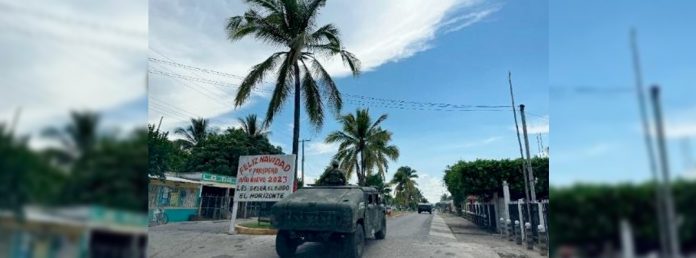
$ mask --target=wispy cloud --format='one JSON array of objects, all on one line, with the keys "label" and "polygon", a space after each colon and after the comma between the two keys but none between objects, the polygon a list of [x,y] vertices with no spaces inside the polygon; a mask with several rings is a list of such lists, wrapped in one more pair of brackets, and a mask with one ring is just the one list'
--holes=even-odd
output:
[{"label": "wispy cloud", "polygon": [[[670,139],[679,139],[683,138],[696,137],[696,107],[692,107],[686,109],[674,111],[665,114],[664,129],[665,136]],[[650,123],[649,127],[651,136],[656,136],[655,123]],[[643,128],[641,124],[637,124],[633,127],[642,132]]]},{"label": "wispy cloud", "polygon": [[[539,117],[535,119],[528,119],[527,122],[527,132],[529,135],[536,134],[548,134],[550,130],[549,125],[549,117],[547,116],[542,116],[544,117]],[[519,127],[519,131],[521,135],[523,132],[522,124],[520,121],[518,125]],[[510,129],[514,131],[515,127],[513,125]]]},{"label": "wispy cloud", "polygon": [[446,145],[442,147],[445,149],[452,149],[469,148],[478,147],[488,145],[492,143],[500,141],[503,137],[501,136],[493,136],[483,139],[479,139],[471,141],[469,141],[463,144],[450,145]]},{"label": "wispy cloud", "polygon": [[452,18],[440,24],[440,28],[445,34],[453,32],[458,31],[464,28],[472,25],[481,21],[485,18],[498,11],[502,8],[498,5],[477,11],[472,12],[468,12]]},{"label": "wispy cloud", "polygon": [[[4,73],[0,80],[0,88],[3,94],[0,103],[0,118],[12,117],[15,108],[22,107],[21,120],[16,130],[22,134],[35,134],[46,125],[67,122],[69,110],[82,110],[103,111],[116,108],[145,96],[146,92],[144,88],[146,63],[142,56],[146,53],[147,33],[143,25],[147,22],[146,1],[103,1],[99,5],[70,0],[60,2],[18,1],[3,3],[0,9],[0,48],[12,51],[4,51],[0,63]],[[143,120],[131,121],[126,117],[115,122],[114,127],[129,123],[142,125]]]},{"label": "wispy cloud", "polygon": [[[471,25],[492,14],[494,10],[482,8],[483,0],[444,0],[427,2],[411,0],[376,1],[368,0],[332,2],[325,7],[318,19],[319,24],[332,23],[340,28],[344,46],[360,59],[364,71],[369,72],[386,63],[398,61],[430,48],[430,43],[444,25],[451,31]],[[152,68],[165,69],[188,76],[201,77],[207,80],[223,81],[233,86],[239,83],[252,66],[260,62],[277,49],[248,38],[232,43],[227,40],[223,30],[225,20],[229,17],[242,14],[249,7],[241,1],[193,1],[179,2],[152,0],[149,6],[149,43],[153,52],[151,56],[161,59],[171,58],[184,64],[213,69],[240,76],[240,78],[222,77],[178,68],[151,62]],[[225,88],[152,74],[149,96],[165,103],[170,107],[151,107],[149,118],[151,122],[155,121],[164,113],[175,119],[184,119],[188,113],[208,117],[236,111],[230,102],[235,92],[234,87]],[[339,58],[324,60],[325,68],[335,77],[349,76],[349,71]],[[451,15],[459,15],[453,19],[446,19]],[[263,94],[258,94],[255,99],[263,98]]]},{"label": "wispy cloud", "polygon": [[338,143],[334,143],[314,142],[310,142],[308,148],[308,154],[313,155],[331,154],[335,153],[338,149],[339,145]]}]

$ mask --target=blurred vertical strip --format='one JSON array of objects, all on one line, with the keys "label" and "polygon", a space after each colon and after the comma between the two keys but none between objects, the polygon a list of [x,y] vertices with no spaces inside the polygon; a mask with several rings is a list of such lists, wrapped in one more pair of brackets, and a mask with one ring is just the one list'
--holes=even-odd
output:
[{"label": "blurred vertical strip", "polygon": [[146,82],[147,26],[147,0],[105,1],[0,1],[0,125],[0,197],[0,257],[107,257],[144,257],[147,234],[147,133],[145,129],[147,110]]},{"label": "blurred vertical strip", "polygon": [[[553,93],[551,100],[556,154],[551,161],[552,172],[550,196],[553,200],[550,204],[553,214],[549,219],[552,257],[693,257],[696,253],[696,190],[696,166],[690,152],[679,153],[679,147],[692,141],[696,134],[696,87],[692,84],[696,68],[695,33],[686,33],[696,21],[696,3],[691,1],[673,1],[665,5],[647,1],[588,1],[550,2],[550,75]],[[643,86],[643,82],[660,85],[659,102],[656,89],[649,93]]]}]

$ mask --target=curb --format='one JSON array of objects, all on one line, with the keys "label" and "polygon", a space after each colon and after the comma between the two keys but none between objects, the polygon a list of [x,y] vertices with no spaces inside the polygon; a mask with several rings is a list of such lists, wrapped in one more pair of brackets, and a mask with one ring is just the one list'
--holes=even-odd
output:
[{"label": "curb", "polygon": [[264,229],[252,228],[241,226],[238,224],[235,225],[235,230],[237,234],[256,235],[276,235],[277,233],[277,229]]}]

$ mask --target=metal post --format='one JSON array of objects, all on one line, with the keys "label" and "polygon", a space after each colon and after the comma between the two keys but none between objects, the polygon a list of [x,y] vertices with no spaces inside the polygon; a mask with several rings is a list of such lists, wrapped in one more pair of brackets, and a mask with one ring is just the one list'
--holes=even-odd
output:
[{"label": "metal post", "polygon": [[[524,111],[524,105],[520,105],[520,111],[523,131],[527,160],[527,169],[528,173],[527,174],[529,182],[529,188],[531,198],[531,202],[535,202],[536,200],[535,185],[532,166],[531,164],[531,160],[529,144],[527,132],[526,121],[526,117]],[[529,218],[531,218],[531,212],[528,204],[527,206]]]},{"label": "metal post", "polygon": [[635,256],[635,252],[633,240],[633,236],[632,231],[630,225],[627,220],[623,219],[625,220],[621,220],[620,224],[621,236],[621,247],[623,255],[621,256],[624,258],[634,258]]},{"label": "metal post", "polygon": [[657,143],[660,165],[662,172],[662,187],[664,196],[665,212],[666,217],[668,238],[670,242],[669,245],[670,257],[681,257],[680,252],[678,232],[677,230],[675,213],[671,187],[671,181],[669,169],[662,116],[659,98],[659,87],[655,85],[656,86],[651,87],[651,97],[653,104],[653,108],[655,119],[655,124],[657,136]]},{"label": "metal post", "polygon": [[525,228],[526,234],[525,234],[527,246],[528,251],[533,249],[533,239],[531,226],[532,226],[530,222],[526,222],[525,224]]},{"label": "metal post", "polygon": [[515,109],[514,95],[513,90],[511,79],[511,72],[509,72],[508,75],[509,87],[511,99],[513,115],[515,124],[516,134],[518,142],[521,159],[523,163],[521,171],[523,175],[524,181],[523,179],[525,190],[525,202],[529,212],[529,204],[528,202],[530,198],[529,193],[529,188],[527,178],[527,171],[525,168],[525,164],[526,162],[524,157],[522,145],[520,137],[519,127],[517,121],[517,113]]},{"label": "metal post", "polygon": [[642,70],[641,70],[635,30],[632,30],[630,37],[636,86],[636,90],[638,101],[644,136],[643,139],[645,143],[647,150],[650,171],[655,182],[656,195],[655,195],[657,219],[658,221],[658,229],[661,249],[660,254],[663,256],[667,256],[669,243],[669,238],[667,232],[667,223],[665,215],[663,199],[663,193],[659,184],[660,180],[658,174],[654,151],[649,132],[650,132],[646,108],[642,78]]},{"label": "metal post", "polygon": [[539,247],[540,255],[545,256],[546,256],[548,251],[548,247],[547,243],[548,243],[547,239],[546,235],[547,236],[545,227],[543,225],[539,225],[538,227],[539,237]]},{"label": "metal post", "polygon": [[523,235],[520,229],[521,225],[520,221],[519,220],[515,220],[515,228],[516,234],[515,232],[516,238],[516,244],[518,245],[522,245],[522,237]]}]

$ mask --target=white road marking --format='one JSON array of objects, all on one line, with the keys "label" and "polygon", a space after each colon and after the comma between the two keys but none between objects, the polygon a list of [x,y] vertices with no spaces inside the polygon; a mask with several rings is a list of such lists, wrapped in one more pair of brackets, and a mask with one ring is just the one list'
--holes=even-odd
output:
[{"label": "white road marking", "polygon": [[443,218],[436,214],[433,217],[429,233],[430,236],[434,236],[446,238],[456,240],[456,239],[451,230],[447,225],[444,220]]}]

